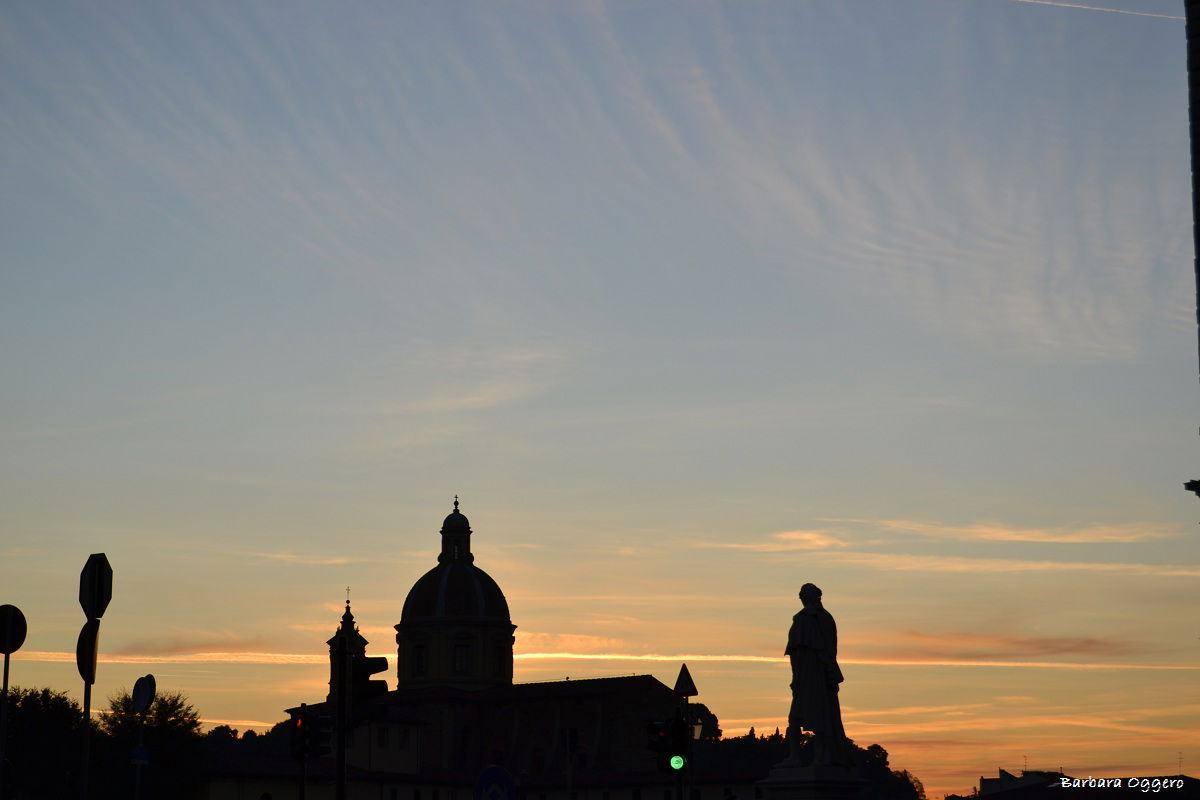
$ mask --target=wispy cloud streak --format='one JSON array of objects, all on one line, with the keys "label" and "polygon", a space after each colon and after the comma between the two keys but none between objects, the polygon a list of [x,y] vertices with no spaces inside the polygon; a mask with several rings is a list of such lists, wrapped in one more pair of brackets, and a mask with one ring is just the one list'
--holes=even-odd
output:
[{"label": "wispy cloud streak", "polygon": [[[129,664],[217,663],[232,664],[292,665],[328,664],[328,655],[262,652],[203,652],[172,655],[140,654],[110,654],[102,653],[97,657],[100,663]],[[56,663],[69,663],[75,661],[75,653],[48,651],[31,651],[23,654],[23,660]]]},{"label": "wispy cloud streak", "polygon": [[192,653],[210,653],[217,652],[226,653],[258,651],[263,642],[244,638],[234,633],[213,633],[198,631],[183,637],[173,637],[151,640],[137,640],[109,651],[114,656],[129,655],[177,656]]},{"label": "wispy cloud streak", "polygon": [[693,547],[708,549],[728,549],[764,552],[777,552],[797,550],[822,550],[845,547],[847,543],[835,534],[822,530],[793,530],[771,534],[772,542],[743,543],[733,542],[692,542]]},{"label": "wispy cloud streak", "polygon": [[304,556],[286,552],[276,553],[255,553],[254,556],[270,560],[299,565],[322,566],[337,566],[356,562],[362,559],[343,556]]},{"label": "wispy cloud streak", "polygon": [[1172,20],[1185,21],[1185,17],[1106,7],[1100,7],[1074,3],[1058,2],[1054,0],[1013,0],[1013,2],[1094,11]]},{"label": "wispy cloud streak", "polygon": [[855,638],[854,644],[871,650],[880,656],[892,660],[964,661],[1007,660],[1053,656],[1100,657],[1125,655],[1138,649],[1132,643],[1121,639],[1083,636],[1038,636],[1003,633],[980,633],[969,631],[960,631],[931,633],[910,630],[899,632],[875,631]]},{"label": "wispy cloud streak", "polygon": [[1081,572],[1172,577],[1200,577],[1200,566],[1168,565],[1113,562],[1078,562],[1043,560],[997,559],[867,552],[839,553],[825,553],[824,558],[851,565],[877,569],[938,572],[975,573],[1042,572]]},{"label": "wispy cloud streak", "polygon": [[1175,537],[1180,533],[1175,527],[1156,523],[1131,523],[1108,525],[1065,526],[1040,528],[1020,528],[997,522],[986,522],[967,525],[950,525],[902,519],[837,519],[829,521],[860,523],[877,526],[888,532],[906,532],[928,537],[956,539],[970,541],[1009,541],[1055,543],[1127,543]]},{"label": "wispy cloud streak", "polygon": [[[847,665],[919,667],[988,667],[1093,670],[1200,671],[1200,665],[1163,665],[1054,662],[939,660],[905,659],[870,659],[849,658],[838,660]],[[103,663],[130,664],[216,663],[276,665],[323,665],[328,663],[328,655],[287,653],[232,653],[210,652],[166,656],[158,655],[100,655],[98,660]],[[788,658],[747,654],[693,654],[568,653],[518,653],[513,656],[517,660],[540,661],[558,660],[569,661],[695,662],[758,663],[787,664]],[[75,653],[51,651],[31,651],[23,654],[22,660],[35,662],[70,663],[75,661]],[[386,656],[393,663],[395,656]]]},{"label": "wispy cloud streak", "polygon": [[223,719],[201,718],[200,722],[204,725],[213,726],[225,725],[239,729],[244,728],[269,728],[273,727],[275,723],[266,722],[258,720],[232,719]]},{"label": "wispy cloud streak", "polygon": [[[879,659],[839,658],[839,663],[850,665],[920,667],[979,667],[1036,668],[1078,670],[1103,670],[1200,671],[1200,665],[1154,665],[1060,662],[976,660],[894,659]],[[693,662],[788,663],[788,659],[783,657],[748,655],[668,654],[570,653],[524,653],[514,656],[520,660],[607,660],[665,662]]]}]

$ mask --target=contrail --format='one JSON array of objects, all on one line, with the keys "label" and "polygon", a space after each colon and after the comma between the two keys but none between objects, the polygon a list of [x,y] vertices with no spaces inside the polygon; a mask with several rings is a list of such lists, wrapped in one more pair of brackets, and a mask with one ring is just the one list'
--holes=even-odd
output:
[{"label": "contrail", "polygon": [[1186,17],[1159,14],[1122,9],[1099,7],[1075,3],[1059,2],[1052,0],[1012,0],[1017,2],[1049,6],[1090,10],[1138,16],[1184,21]]},{"label": "contrail", "polygon": [[[1011,661],[1000,660],[860,658],[839,658],[842,665],[918,667],[989,667],[1085,670],[1166,670],[1200,671],[1200,665],[1192,664],[1171,665],[1147,664]],[[197,663],[276,665],[322,665],[328,663],[327,655],[263,652],[204,652],[172,655],[99,654],[100,663],[125,664],[164,664]],[[788,657],[747,654],[655,654],[548,652],[514,653],[514,658],[519,661],[581,661],[707,662],[788,664]],[[33,651],[23,654],[23,661],[59,663],[68,663],[75,660],[75,654],[69,652]],[[385,656],[393,664],[395,656]]]},{"label": "contrail", "polygon": [[[890,658],[870,659],[842,658],[838,661],[844,665],[935,667],[989,667],[1082,670],[1169,670],[1200,671],[1200,665],[1189,664],[1179,665],[1105,663],[1051,662],[992,660],[940,659],[894,659]],[[789,658],[757,655],[662,654],[584,653],[557,652],[553,653],[515,653],[514,658],[518,660],[589,660],[612,661],[718,662],[787,663]]]},{"label": "contrail", "polygon": [[[301,665],[326,663],[328,657],[314,654],[302,654],[255,652],[203,652],[199,653],[168,655],[112,654],[100,653],[97,660],[101,663],[124,664],[153,664],[208,663],[279,665],[296,664]],[[68,652],[40,651],[23,652],[23,660],[40,662],[61,663],[75,661],[75,656]]]}]

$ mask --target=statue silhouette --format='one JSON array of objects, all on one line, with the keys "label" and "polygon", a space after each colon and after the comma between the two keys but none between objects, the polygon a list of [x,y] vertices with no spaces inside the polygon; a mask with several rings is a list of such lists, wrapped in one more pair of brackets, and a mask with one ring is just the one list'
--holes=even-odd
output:
[{"label": "statue silhouette", "polygon": [[[789,757],[778,766],[817,766],[849,763],[849,750],[841,718],[838,695],[839,685],[845,679],[837,663],[837,632],[833,616],[822,606],[820,589],[812,583],[805,583],[798,594],[804,608],[794,615],[785,652],[790,658],[792,673],[792,702],[788,719]],[[811,759],[801,755],[801,729],[812,731]]]}]

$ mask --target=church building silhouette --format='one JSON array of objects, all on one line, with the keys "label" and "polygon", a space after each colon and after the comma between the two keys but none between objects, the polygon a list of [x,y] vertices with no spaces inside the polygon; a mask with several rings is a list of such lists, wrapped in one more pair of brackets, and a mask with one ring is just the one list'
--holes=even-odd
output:
[{"label": "church building silhouette", "polygon": [[[571,795],[608,800],[659,800],[675,781],[659,770],[647,744],[647,724],[675,718],[687,701],[651,675],[528,683],[513,683],[513,650],[516,629],[503,590],[476,562],[471,546],[472,530],[456,499],[441,528],[441,549],[435,566],[415,581],[406,598],[396,628],[397,666],[394,689],[370,676],[386,668],[386,659],[366,655],[367,641],[359,631],[348,600],[340,625],[329,640],[330,690],[324,701],[306,706],[309,713],[346,718],[345,767],[350,797],[367,796],[398,800],[467,800],[485,768],[513,782],[518,796],[538,800]],[[333,780],[333,755],[308,765],[315,784]],[[295,718],[302,708],[286,709]]]}]

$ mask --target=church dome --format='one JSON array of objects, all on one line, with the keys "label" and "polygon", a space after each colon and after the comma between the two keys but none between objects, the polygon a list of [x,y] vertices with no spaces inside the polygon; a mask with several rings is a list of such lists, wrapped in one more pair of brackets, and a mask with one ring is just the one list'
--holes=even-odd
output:
[{"label": "church dome", "polygon": [[514,630],[507,602],[497,583],[485,572],[475,565],[471,547],[472,532],[467,518],[459,510],[456,496],[453,511],[445,518],[441,531],[441,550],[435,566],[416,581],[407,595],[396,631],[398,689],[419,689],[438,686],[475,690],[512,685]]},{"label": "church dome", "polygon": [[442,546],[437,565],[420,578],[412,587],[403,606],[401,622],[445,620],[495,621],[510,622],[509,611],[505,597],[497,584],[486,572],[474,565],[474,556],[470,550],[471,529],[467,517],[459,511],[457,496],[453,510],[445,519],[441,530]]},{"label": "church dome", "polygon": [[431,621],[443,619],[505,621],[510,621],[508,605],[500,588],[486,572],[467,561],[443,561],[420,578],[410,590],[403,606],[401,622]]}]

